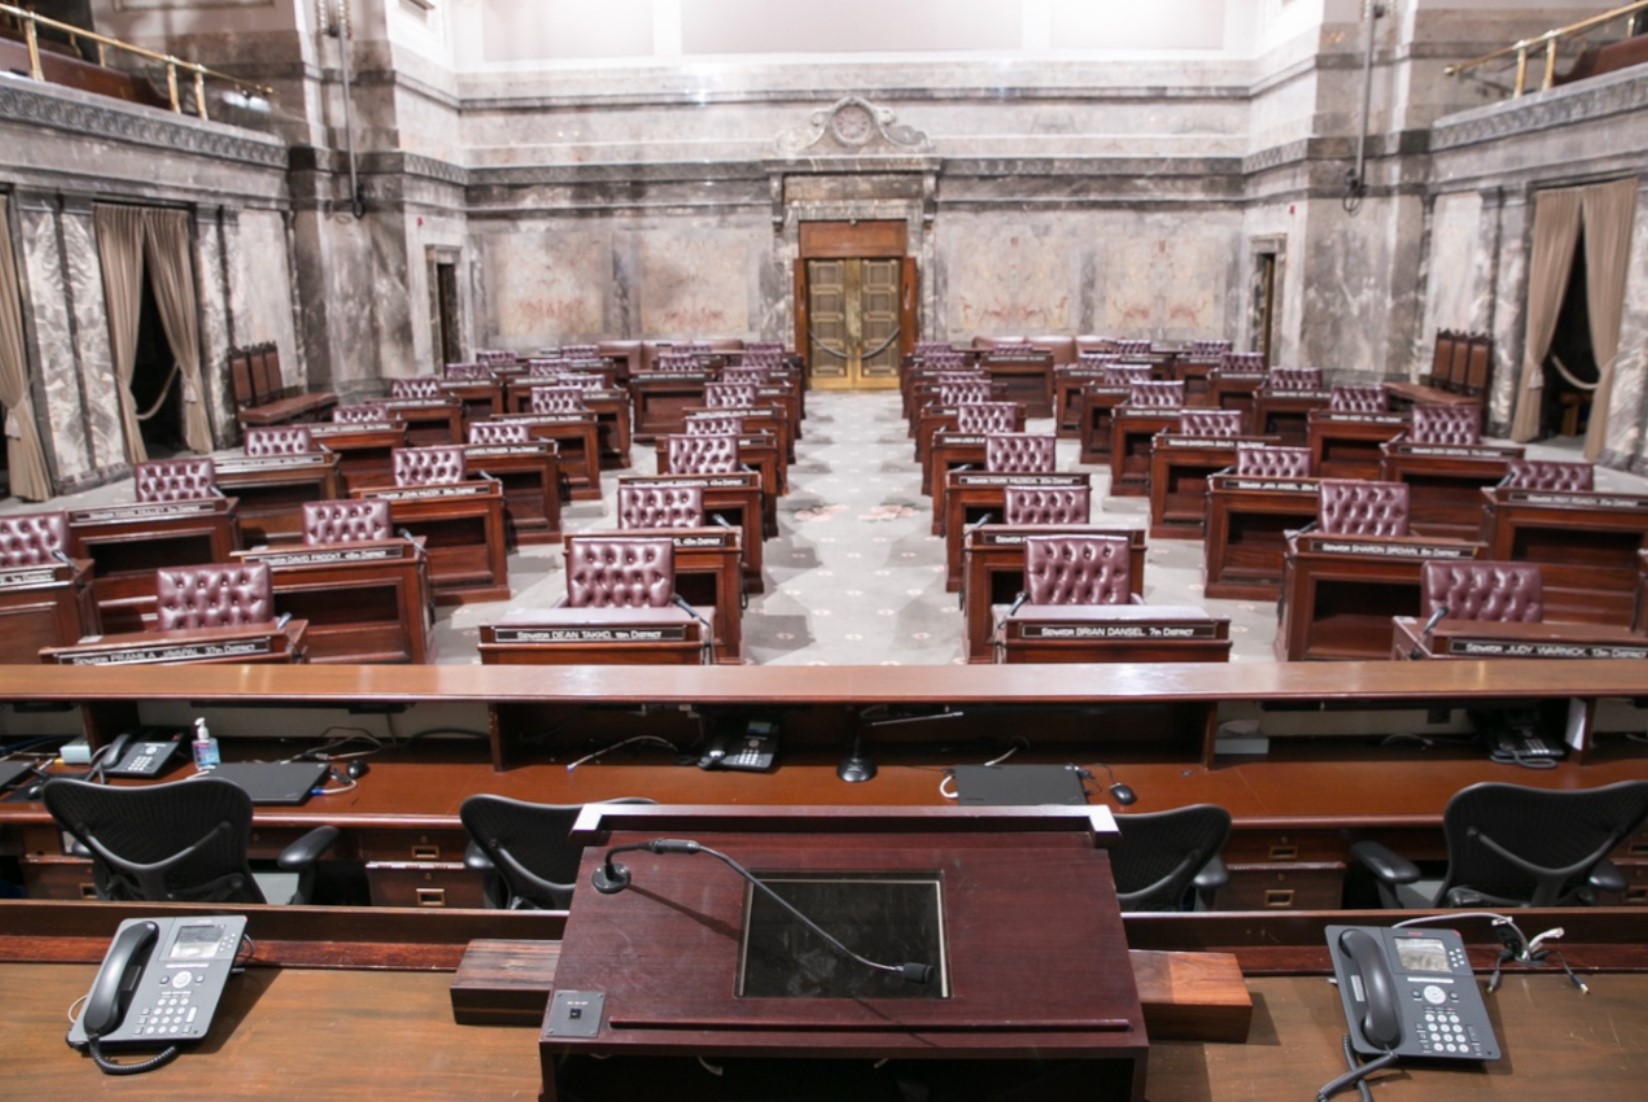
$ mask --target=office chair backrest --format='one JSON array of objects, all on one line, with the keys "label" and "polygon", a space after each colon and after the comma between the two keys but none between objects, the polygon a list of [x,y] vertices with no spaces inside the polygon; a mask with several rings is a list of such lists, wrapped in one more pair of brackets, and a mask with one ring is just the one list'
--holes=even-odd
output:
[{"label": "office chair backrest", "polygon": [[1376,413],[1385,412],[1387,408],[1385,392],[1382,387],[1374,385],[1336,385],[1330,389],[1329,410]]},{"label": "office chair backrest", "polygon": [[1009,432],[986,434],[985,439],[985,470],[992,472],[1051,472],[1055,470],[1056,437],[1051,434]]},{"label": "office chair backrest", "polygon": [[1121,911],[1128,912],[1181,910],[1194,878],[1209,862],[1220,855],[1231,830],[1232,817],[1224,808],[1203,803],[1162,812],[1115,816],[1122,837],[1109,854]]},{"label": "office chair backrest", "polygon": [[134,473],[134,486],[135,500],[139,502],[168,502],[205,499],[216,496],[214,464],[210,458],[171,459],[136,463]]},{"label": "office chair backrest", "polygon": [[1010,525],[1086,525],[1090,518],[1091,487],[1084,485],[1061,487],[1019,486],[1010,485],[1004,488],[1004,522]]},{"label": "office chair backrest", "polygon": [[1266,371],[1264,354],[1257,352],[1243,352],[1225,351],[1220,354],[1218,369],[1223,373],[1254,373]]},{"label": "office chair backrest", "polygon": [[43,802],[57,824],[83,844],[92,854],[94,880],[99,898],[110,900],[263,903],[266,899],[253,879],[247,858],[253,804],[243,789],[228,780],[205,777],[183,781],[130,787],[114,787],[61,778],[50,781],[43,790]]},{"label": "office chair backrest", "polygon": [[432,377],[415,377],[413,378],[395,378],[390,381],[390,398],[437,398],[443,395],[438,380]]},{"label": "office chair backrest", "polygon": [[[583,850],[567,838],[583,806],[537,804],[489,794],[470,795],[460,807],[460,818],[470,837],[491,862],[499,883],[488,886],[490,898],[497,906],[508,909],[566,910],[571,904]],[[650,804],[655,801],[641,798],[623,798],[605,802],[625,804]]]},{"label": "office chair backrest", "polygon": [[1110,605],[1130,603],[1130,550],[1127,538],[1116,536],[1050,534],[1027,537],[1024,541],[1025,566],[1024,570],[1027,599],[1031,605]]},{"label": "office chair backrest", "polygon": [[1180,413],[1177,431],[1181,435],[1215,438],[1229,438],[1241,435],[1244,427],[1244,414],[1236,410],[1186,409]]},{"label": "office chair backrest", "polygon": [[304,543],[309,545],[335,543],[361,542],[389,539],[392,533],[388,502],[380,497],[303,503]]},{"label": "office chair backrest", "polygon": [[755,404],[757,397],[755,384],[746,382],[707,382],[704,387],[705,405],[710,408],[744,408]]},{"label": "office chair backrest", "polygon": [[1413,407],[1411,429],[1407,437],[1411,443],[1439,445],[1474,445],[1480,442],[1481,408],[1476,406],[1440,405],[1418,404]]},{"label": "office chair backrest", "polygon": [[302,425],[285,425],[283,426],[249,427],[245,430],[244,451],[247,456],[266,456],[303,454],[315,451],[312,435],[307,427]]},{"label": "office chair backrest", "polygon": [[692,436],[678,434],[666,436],[667,473],[684,474],[716,474],[736,472],[739,468],[738,437],[734,435]]},{"label": "office chair backrest", "polygon": [[1502,487],[1530,490],[1562,492],[1591,492],[1594,488],[1594,467],[1591,463],[1511,459],[1506,477],[1501,483]]},{"label": "office chair backrest", "polygon": [[161,569],[156,575],[157,625],[160,631],[186,630],[265,623],[274,619],[269,569],[266,563],[226,563]]},{"label": "office chair backrest", "polygon": [[1446,608],[1446,619],[1537,623],[1542,621],[1542,576],[1538,563],[1476,561],[1430,560],[1422,564],[1420,616],[1428,619],[1438,607]]},{"label": "office chair backrest", "polygon": [[1019,427],[1021,406],[1015,402],[986,402],[961,404],[957,408],[957,428],[959,432],[984,434],[1013,432]]},{"label": "office chair backrest", "polygon": [[1185,403],[1185,384],[1181,381],[1159,381],[1147,380],[1131,384],[1127,405],[1137,408],[1149,408],[1172,409],[1183,407]]},{"label": "office chair backrest", "polygon": [[1272,367],[1269,372],[1264,384],[1267,389],[1285,391],[1312,390],[1320,390],[1324,384],[1322,369],[1317,367]]},{"label": "office chair backrest", "polygon": [[1449,864],[1436,901],[1441,905],[1520,905],[1544,907],[1580,902],[1589,872],[1623,839],[1634,833],[1648,817],[1648,780],[1630,780],[1588,790],[1551,790],[1487,781],[1460,790],[1447,802],[1443,821]]},{"label": "office chair backrest", "polygon": [[462,445],[438,445],[424,447],[392,448],[393,474],[395,485],[401,487],[452,484],[464,481],[466,474],[466,460]]},{"label": "office chair backrest", "polygon": [[1267,446],[1259,445],[1237,445],[1236,475],[1263,478],[1279,478],[1300,479],[1309,477],[1312,457],[1310,448],[1304,447]]},{"label": "office chair backrest", "polygon": [[504,422],[476,421],[468,424],[467,429],[468,443],[484,445],[489,444],[510,444],[527,443],[530,439],[528,427],[524,422]]},{"label": "office chair backrest", "polygon": [[530,412],[537,414],[555,414],[574,413],[579,414],[587,412],[588,407],[584,391],[581,387],[556,386],[532,387],[530,394]]},{"label": "office chair backrest", "polygon": [[1333,535],[1384,537],[1406,536],[1408,529],[1408,488],[1407,483],[1335,479],[1322,479],[1318,484],[1319,511],[1318,526],[1323,533]]},{"label": "office chair backrest", "polygon": [[358,404],[356,405],[335,407],[332,413],[332,422],[342,424],[355,424],[386,421],[389,415],[383,406],[374,404]]},{"label": "office chair backrest", "polygon": [[618,492],[617,510],[619,527],[627,529],[691,527],[702,527],[704,522],[703,488],[698,485],[672,486],[637,485],[620,485]]},{"label": "office chair backrest", "polygon": [[616,536],[579,535],[570,537],[566,543],[568,606],[596,608],[660,608],[669,606],[674,593],[673,542],[668,538],[640,538]]},{"label": "office chair backrest", "polygon": [[684,422],[684,428],[687,435],[695,436],[740,435],[744,430],[744,418],[740,416],[709,416],[694,414],[688,416]]},{"label": "office chair backrest", "polygon": [[67,513],[57,511],[0,516],[0,567],[25,567],[55,564],[60,561],[58,554],[66,554],[67,534]]}]

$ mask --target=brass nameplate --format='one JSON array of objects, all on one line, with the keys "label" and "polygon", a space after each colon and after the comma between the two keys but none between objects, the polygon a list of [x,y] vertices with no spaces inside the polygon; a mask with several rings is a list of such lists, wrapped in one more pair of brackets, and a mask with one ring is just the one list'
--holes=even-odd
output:
[{"label": "brass nameplate", "polygon": [[265,638],[167,644],[137,645],[90,653],[62,653],[55,656],[58,664],[96,666],[192,661],[259,655],[272,653],[271,639]]},{"label": "brass nameplate", "polygon": [[734,533],[729,530],[705,534],[677,535],[671,537],[674,547],[684,549],[723,549],[732,546]]},{"label": "brass nameplate", "polygon": [[1547,506],[1573,506],[1587,508],[1627,511],[1632,510],[1648,510],[1648,496],[1623,496],[1581,492],[1566,492],[1510,490],[1504,492],[1504,499],[1510,503]]},{"label": "brass nameplate", "polygon": [[377,421],[334,423],[327,425],[310,426],[311,435],[326,437],[364,433],[397,432],[404,428],[404,421]]},{"label": "brass nameplate", "polygon": [[932,443],[935,447],[942,446],[981,446],[985,444],[985,436],[981,434],[968,434],[941,432],[934,436]]},{"label": "brass nameplate", "polygon": [[1398,426],[1407,425],[1411,417],[1405,414],[1362,412],[1350,410],[1317,410],[1312,412],[1313,420],[1320,422]]},{"label": "brass nameplate", "polygon": [[467,445],[464,449],[465,458],[475,458],[532,455],[550,456],[549,442],[541,441],[536,443],[498,444],[490,445]]},{"label": "brass nameplate", "polygon": [[1064,640],[1179,640],[1218,639],[1218,626],[1211,622],[1182,623],[1169,621],[1151,622],[1128,621],[1116,623],[1018,623],[1018,637],[1025,639]]},{"label": "brass nameplate", "polygon": [[1441,559],[1460,560],[1474,558],[1474,546],[1440,545],[1368,541],[1342,538],[1313,536],[1305,540],[1308,549],[1320,553],[1416,560],[1436,558]]},{"label": "brass nameplate", "polygon": [[408,549],[407,545],[312,550],[283,550],[246,553],[242,556],[245,560],[265,563],[273,568],[389,560],[399,560],[405,557]]},{"label": "brass nameplate", "polygon": [[501,627],[492,629],[493,644],[542,644],[683,642],[689,639],[685,625],[649,627]]},{"label": "brass nameplate", "polygon": [[1485,638],[1450,637],[1447,641],[1447,654],[1455,656],[1485,658],[1494,657],[1517,658],[1585,659],[1648,659],[1648,645],[1640,646],[1555,642],[1508,641]]},{"label": "brass nameplate", "polygon": [[184,501],[136,504],[77,510],[69,512],[70,524],[121,523],[165,518],[202,516],[226,511],[226,503],[221,499],[200,499]]},{"label": "brass nameplate", "polygon": [[1400,443],[1391,446],[1391,450],[1396,454],[1420,457],[1441,457],[1503,460],[1516,457],[1516,450],[1488,446],[1432,445]]}]

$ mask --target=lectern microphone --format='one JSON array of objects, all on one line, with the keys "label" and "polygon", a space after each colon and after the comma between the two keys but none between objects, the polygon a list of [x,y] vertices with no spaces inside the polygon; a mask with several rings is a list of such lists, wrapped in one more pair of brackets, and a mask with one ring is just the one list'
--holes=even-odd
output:
[{"label": "lectern microphone", "polygon": [[895,965],[873,961],[851,950],[739,863],[725,854],[692,840],[658,838],[643,842],[612,847],[605,854],[602,865],[592,874],[592,884],[601,894],[615,894],[630,886],[632,878],[629,868],[613,859],[623,852],[643,851],[652,853],[707,854],[718,859],[843,955],[871,969],[899,976],[907,982],[925,984],[932,982],[933,966],[918,962],[907,962]]},{"label": "lectern microphone", "polygon": [[1422,656],[1424,647],[1438,623],[1447,616],[1450,610],[1447,605],[1438,605],[1421,629],[1419,639],[1410,650],[1408,656],[1410,660],[1417,660]]}]

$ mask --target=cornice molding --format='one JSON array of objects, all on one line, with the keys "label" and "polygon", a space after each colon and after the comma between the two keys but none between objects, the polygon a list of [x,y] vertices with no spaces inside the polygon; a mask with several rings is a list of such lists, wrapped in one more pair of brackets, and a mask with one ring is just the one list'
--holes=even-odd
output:
[{"label": "cornice molding", "polygon": [[1607,77],[1601,77],[1445,117],[1432,124],[1431,151],[1449,150],[1648,109],[1648,74],[1640,67]]}]

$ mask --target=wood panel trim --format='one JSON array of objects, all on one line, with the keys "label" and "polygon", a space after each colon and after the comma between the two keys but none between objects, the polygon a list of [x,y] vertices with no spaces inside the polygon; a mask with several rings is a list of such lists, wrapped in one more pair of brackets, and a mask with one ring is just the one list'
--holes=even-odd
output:
[{"label": "wood panel trim", "polygon": [[904,257],[907,252],[908,225],[902,220],[856,221],[804,221],[799,226],[800,256],[802,260],[865,257]]}]

